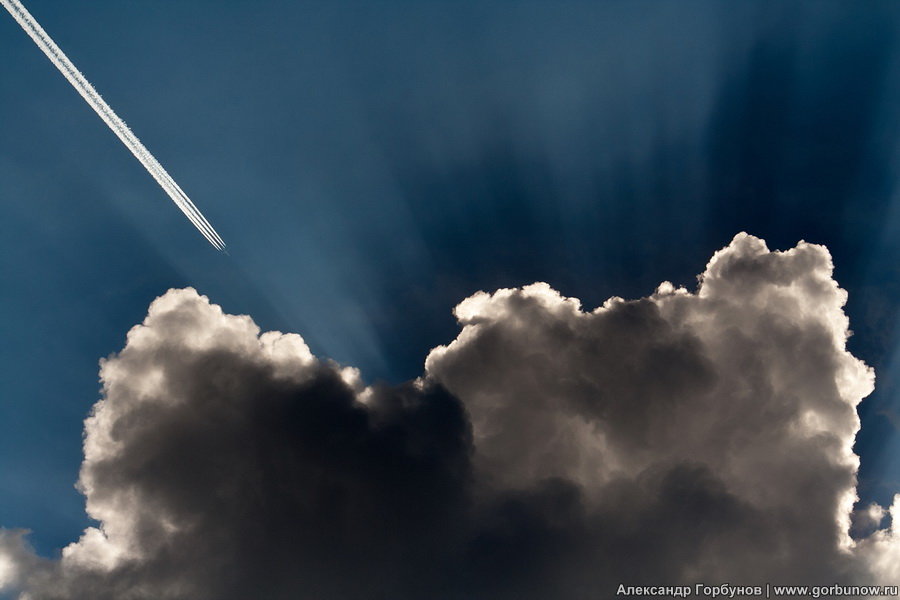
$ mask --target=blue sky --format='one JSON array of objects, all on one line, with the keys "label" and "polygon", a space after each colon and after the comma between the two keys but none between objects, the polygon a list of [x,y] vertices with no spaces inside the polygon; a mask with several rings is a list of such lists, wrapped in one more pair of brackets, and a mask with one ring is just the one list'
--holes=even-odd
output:
[{"label": "blue sky", "polygon": [[0,124],[0,307],[0,525],[33,527],[36,547],[47,554],[76,538],[85,524],[82,499],[73,487],[81,457],[82,421],[98,397],[98,359],[122,348],[127,330],[142,319],[150,302],[171,287],[193,286],[232,313],[250,313],[263,328],[301,332],[315,352],[361,368],[367,380],[401,381],[420,374],[427,350],[456,336],[452,306],[474,291],[544,281],[593,308],[611,295],[645,296],[663,279],[691,286],[711,254],[743,229],[766,240],[772,248],[790,248],[800,239],[827,245],[835,260],[837,281],[850,292],[851,350],[879,373],[876,393],[861,405],[862,496],[886,502],[900,487],[899,405],[890,385],[895,349],[895,308],[900,298],[900,209],[895,205],[900,92],[897,37],[900,10],[895,3],[763,2],[440,3],[80,1],[30,0],[31,12],[190,195],[230,246],[227,257],[208,246],[149,176],[11,20],[0,18]]}]

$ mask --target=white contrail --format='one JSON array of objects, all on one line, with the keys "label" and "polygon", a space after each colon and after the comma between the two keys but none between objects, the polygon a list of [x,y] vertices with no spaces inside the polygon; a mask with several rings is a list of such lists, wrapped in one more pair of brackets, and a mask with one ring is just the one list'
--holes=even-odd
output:
[{"label": "white contrail", "polygon": [[111,108],[25,8],[18,0],[0,0],[0,4],[4,6],[37,45],[110,128],[129,149],[206,239],[218,250],[224,250],[226,244],[190,199],[123,121]]}]

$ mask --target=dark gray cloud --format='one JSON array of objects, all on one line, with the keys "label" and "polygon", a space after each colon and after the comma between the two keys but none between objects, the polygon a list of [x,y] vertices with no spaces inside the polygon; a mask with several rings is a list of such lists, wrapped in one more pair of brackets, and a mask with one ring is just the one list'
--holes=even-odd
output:
[{"label": "dark gray cloud", "polygon": [[79,481],[89,515],[99,522],[54,560],[36,558],[17,531],[0,535],[0,584],[23,591],[22,599],[127,598],[592,598],[613,596],[619,584],[766,583],[897,582],[900,546],[882,508],[868,507],[853,515],[858,461],[851,448],[860,424],[854,407],[873,388],[873,372],[847,352],[846,293],[833,281],[831,258],[824,247],[803,243],[786,252],[770,252],[760,239],[741,233],[709,262],[695,293],[664,283],[649,297],[629,302],[615,297],[589,313],[545,284],[476,293],[454,309],[463,330],[453,342],[430,351],[422,378],[399,386],[365,385],[356,370],[315,358],[297,334],[261,333],[250,317],[227,315],[193,290],[171,290],[153,303],[143,324],[131,329],[124,350],[102,362],[103,397],[85,423],[85,457]]}]

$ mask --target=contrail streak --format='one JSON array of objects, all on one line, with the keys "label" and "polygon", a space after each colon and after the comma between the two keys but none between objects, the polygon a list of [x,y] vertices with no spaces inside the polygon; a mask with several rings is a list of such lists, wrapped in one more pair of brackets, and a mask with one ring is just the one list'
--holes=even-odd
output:
[{"label": "contrail streak", "polygon": [[2,4],[50,60],[148,171],[187,217],[208,241],[219,250],[224,250],[226,244],[190,199],[123,121],[112,109],[18,0],[0,0]]}]

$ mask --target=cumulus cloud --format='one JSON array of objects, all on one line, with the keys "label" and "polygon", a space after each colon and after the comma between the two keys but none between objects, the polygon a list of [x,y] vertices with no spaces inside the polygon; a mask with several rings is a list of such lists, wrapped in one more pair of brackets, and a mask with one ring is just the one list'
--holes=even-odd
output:
[{"label": "cumulus cloud", "polygon": [[847,352],[846,295],[832,278],[832,260],[824,247],[802,242],[787,252],[771,252],[759,238],[741,234],[711,259],[693,292],[664,283],[650,296],[630,302],[616,297],[591,312],[542,283],[472,295],[454,309],[462,329],[455,341],[430,351],[421,378],[399,386],[365,386],[358,371],[316,358],[297,334],[261,333],[250,317],[228,315],[191,289],[170,291],[152,304],[145,322],[130,331],[123,351],[101,362],[103,395],[85,424],[84,460],[79,480],[89,515],[99,522],[52,561],[33,556],[19,531],[0,534],[0,585],[21,590],[23,599],[438,598],[592,598],[613,596],[618,585],[705,583],[898,583],[900,507],[869,507],[853,515],[858,460],[851,448],[860,424],[854,407],[875,385],[872,371]]}]

